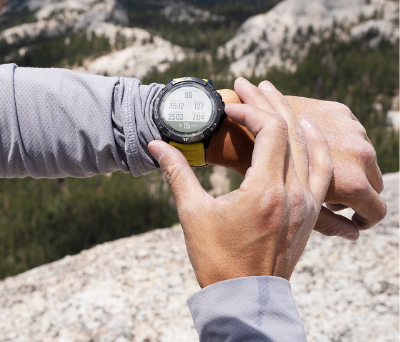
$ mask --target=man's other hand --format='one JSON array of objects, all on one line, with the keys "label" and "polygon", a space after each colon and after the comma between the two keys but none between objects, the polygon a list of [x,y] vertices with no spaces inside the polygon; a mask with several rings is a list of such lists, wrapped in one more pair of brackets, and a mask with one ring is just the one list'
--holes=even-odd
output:
[{"label": "man's other hand", "polygon": [[[301,120],[301,127],[297,126],[299,139],[304,143],[303,148],[294,150],[289,138],[287,118],[294,115],[289,105],[280,106],[287,101],[270,83],[270,93],[263,98],[264,104],[258,107],[248,104],[226,104],[226,112],[232,121],[248,128],[255,140],[252,155],[251,164],[239,189],[216,199],[207,194],[201,186],[185,158],[180,151],[161,141],[154,141],[149,144],[149,150],[158,161],[165,177],[171,188],[175,198],[189,256],[200,286],[204,287],[217,282],[238,277],[270,275],[289,279],[304,249],[316,221],[331,180],[333,166],[327,142],[322,133],[307,119]],[[240,83],[248,82],[241,78]]]},{"label": "man's other hand", "polygon": [[[379,195],[383,189],[382,175],[377,164],[376,154],[364,128],[346,106],[336,102],[324,101],[292,96],[285,96],[289,103],[297,119],[307,117],[324,133],[329,145],[334,165],[334,174],[325,200],[329,209],[323,207],[314,229],[328,236],[341,236],[351,240],[356,240],[359,235],[359,230],[370,228],[383,219],[386,214],[386,205]],[[213,135],[207,155],[207,163],[224,166],[234,170],[243,176],[250,165],[250,159],[253,147],[253,138],[246,128],[231,121],[223,123],[221,130]],[[235,92],[231,90],[219,90],[225,103],[236,103],[245,102],[258,107],[263,100],[263,87],[261,83],[259,87],[249,84],[235,83]],[[344,217],[333,212],[347,207],[352,208],[355,212],[351,221]],[[294,124],[288,121],[289,131],[294,132],[291,128]]]}]

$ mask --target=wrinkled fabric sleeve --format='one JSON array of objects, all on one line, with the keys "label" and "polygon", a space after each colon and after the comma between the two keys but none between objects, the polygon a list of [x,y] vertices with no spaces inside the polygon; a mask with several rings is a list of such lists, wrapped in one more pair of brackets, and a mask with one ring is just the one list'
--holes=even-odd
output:
[{"label": "wrinkled fabric sleeve", "polygon": [[290,283],[286,280],[278,277],[264,276],[260,277],[245,277],[219,282],[204,288],[193,295],[187,300],[197,332],[199,336],[200,342],[241,342],[245,341],[260,342],[306,342],[306,336],[303,324],[297,310],[291,291]]},{"label": "wrinkled fabric sleeve", "polygon": [[147,146],[150,141],[160,139],[160,135],[151,117],[152,104],[158,93],[164,86],[156,84],[142,85],[139,80],[132,78],[122,78],[80,74],[64,69],[19,68],[13,64],[0,65],[0,178],[21,178],[26,177],[43,178],[86,177],[121,170],[137,176],[148,173],[157,168],[157,164],[148,151]]}]

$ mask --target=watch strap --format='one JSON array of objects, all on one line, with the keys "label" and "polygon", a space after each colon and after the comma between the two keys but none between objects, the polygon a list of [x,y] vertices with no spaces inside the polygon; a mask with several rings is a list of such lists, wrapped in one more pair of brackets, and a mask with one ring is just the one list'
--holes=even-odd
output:
[{"label": "watch strap", "polygon": [[[210,79],[202,79],[211,85],[212,87],[213,85],[213,81]],[[178,79],[176,78],[170,78],[167,83],[167,84],[173,82],[171,81]]]},{"label": "watch strap", "polygon": [[205,159],[205,154],[204,143],[202,142],[191,144],[184,144],[178,143],[174,141],[169,141],[169,145],[176,147],[186,158],[187,159],[190,166],[203,166],[207,165]]}]

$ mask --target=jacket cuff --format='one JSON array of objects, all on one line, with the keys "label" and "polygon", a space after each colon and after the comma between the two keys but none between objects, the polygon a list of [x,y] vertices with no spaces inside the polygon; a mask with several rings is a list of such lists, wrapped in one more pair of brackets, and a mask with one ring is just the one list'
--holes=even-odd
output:
[{"label": "jacket cuff", "polygon": [[201,342],[216,341],[277,341],[281,342],[288,341],[306,341],[305,330],[293,299],[289,282],[283,278],[267,276],[250,277],[238,278],[220,282],[204,288],[193,295],[187,300],[197,332]]},{"label": "jacket cuff", "polygon": [[118,100],[121,104],[122,118],[124,131],[125,147],[125,152],[128,166],[131,172],[134,176],[138,176],[146,174],[160,167],[157,162],[150,153],[147,146],[152,141],[161,139],[160,133],[153,120],[152,115],[153,104],[158,93],[166,86],[159,84],[142,85],[139,80],[132,78],[120,78],[120,83],[125,92],[118,94]]}]

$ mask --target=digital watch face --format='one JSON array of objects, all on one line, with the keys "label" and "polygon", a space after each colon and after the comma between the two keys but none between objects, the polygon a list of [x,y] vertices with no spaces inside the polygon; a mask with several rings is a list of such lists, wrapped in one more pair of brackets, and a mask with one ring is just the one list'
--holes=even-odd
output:
[{"label": "digital watch face", "polygon": [[160,109],[161,115],[166,125],[167,125],[174,130],[181,133],[193,133],[201,130],[207,126],[212,119],[212,115],[214,112],[215,105],[209,93],[206,92],[202,86],[195,84],[191,85],[185,84],[181,84],[183,85],[174,87],[173,90],[165,95],[161,103]]}]

